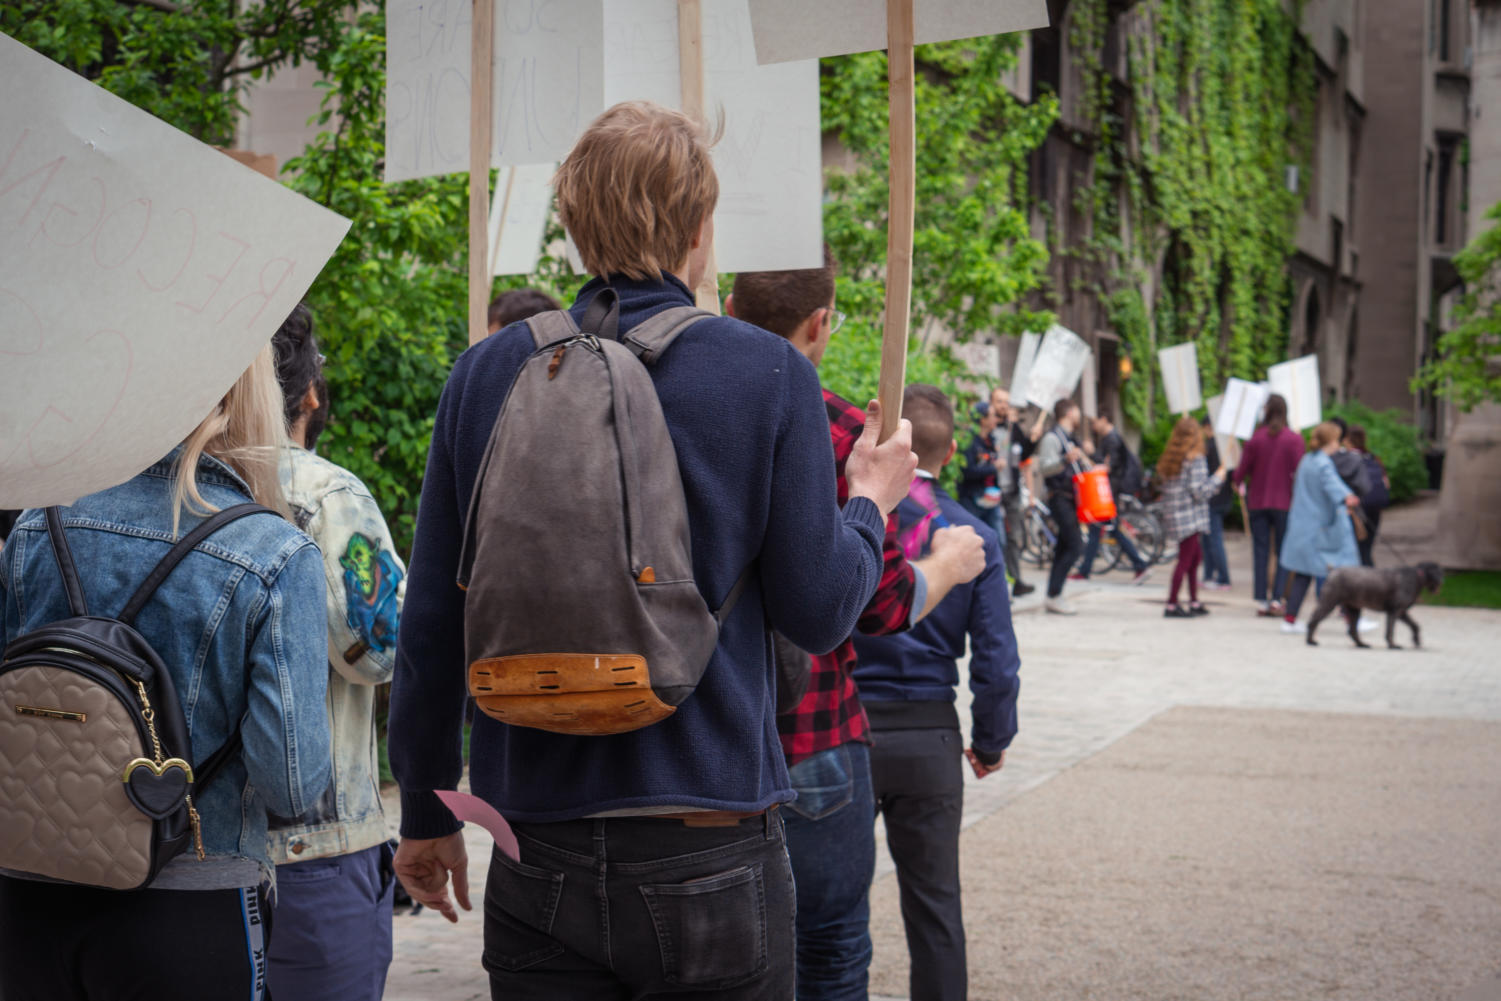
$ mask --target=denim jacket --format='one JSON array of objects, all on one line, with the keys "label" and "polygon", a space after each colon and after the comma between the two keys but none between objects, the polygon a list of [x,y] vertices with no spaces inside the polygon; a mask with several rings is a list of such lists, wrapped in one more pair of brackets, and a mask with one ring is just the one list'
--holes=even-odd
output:
[{"label": "denim jacket", "polygon": [[[188,724],[193,762],[203,761],[241,727],[243,750],[196,799],[207,860],[201,863],[191,850],[171,861],[151,886],[164,889],[209,889],[254,885],[273,876],[267,852],[267,812],[298,815],[315,803],[330,780],[323,568],[317,547],[288,521],[258,514],[229,524],[204,542],[175,569],[137,617],[136,626],[169,667]],[[60,512],[89,607],[96,614],[118,614],[126,600],[173,543],[171,473],[175,453],[119,486],[83,498]],[[70,614],[41,510],[24,513],[0,556],[0,646],[42,625]],[[200,493],[220,509],[249,501],[249,489],[227,466],[205,455],[197,471]],[[184,511],[179,532],[185,535],[200,519]]]},{"label": "denim jacket", "polygon": [[394,669],[396,635],[405,588],[405,566],[394,552],[392,537],[377,505],[362,482],[349,471],[304,449],[287,445],[282,454],[281,483],[298,525],[313,538],[322,551],[327,593],[328,716],[331,735],[334,780],[322,796],[300,815],[271,817],[270,856],[277,864],[348,854],[382,843],[389,838],[377,784],[375,706],[376,686],[389,681]]}]

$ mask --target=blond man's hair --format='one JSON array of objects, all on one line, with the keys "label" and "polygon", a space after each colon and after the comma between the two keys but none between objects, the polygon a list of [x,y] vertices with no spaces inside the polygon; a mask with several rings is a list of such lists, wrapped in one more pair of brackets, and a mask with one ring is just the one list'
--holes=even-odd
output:
[{"label": "blond man's hair", "polygon": [[173,530],[176,535],[183,510],[204,516],[219,510],[201,495],[196,476],[200,456],[206,453],[224,462],[245,481],[255,501],[286,516],[291,514],[280,487],[279,464],[281,449],[288,441],[282,394],[277,381],[273,349],[269,342],[212,411],[185,440],[173,474]]},{"label": "blond man's hair", "polygon": [[602,113],[585,131],[553,179],[560,218],[572,238],[588,272],[599,276],[620,275],[641,280],[658,279],[685,263],[700,227],[714,210],[720,191],[710,152],[713,140],[702,126],[683,114],[648,101],[620,103]]},{"label": "blond man's hair", "polygon": [[1310,434],[1308,447],[1309,451],[1318,451],[1333,442],[1341,441],[1342,433],[1339,425],[1331,421],[1326,421],[1316,426]]}]

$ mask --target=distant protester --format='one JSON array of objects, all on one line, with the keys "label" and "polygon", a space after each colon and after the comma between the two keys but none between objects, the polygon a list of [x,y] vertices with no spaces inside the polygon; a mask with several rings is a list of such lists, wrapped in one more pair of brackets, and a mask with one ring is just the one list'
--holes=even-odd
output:
[{"label": "distant protester", "polygon": [[1303,437],[1287,426],[1287,401],[1279,394],[1270,394],[1264,407],[1263,421],[1246,445],[1233,476],[1234,485],[1246,494],[1253,551],[1253,596],[1259,607],[1257,615],[1268,616],[1283,614],[1282,600],[1285,579],[1280,566],[1269,571],[1269,562],[1276,558],[1286,533],[1288,512],[1292,499],[1293,480],[1304,453]]},{"label": "distant protester", "polygon": [[1363,536],[1357,533],[1357,542],[1362,566],[1374,566],[1374,545],[1381,526],[1382,512],[1391,504],[1390,479],[1380,459],[1368,450],[1366,429],[1362,425],[1351,424],[1345,434],[1345,444],[1349,451],[1359,456],[1364,465],[1368,489],[1361,497],[1361,505],[1358,512],[1366,530]]},{"label": "distant protester", "polygon": [[[1108,468],[1111,490],[1119,505],[1125,497],[1136,495],[1144,487],[1142,465],[1109,417],[1101,415],[1090,420],[1097,444],[1093,461]],[[1129,534],[1122,530],[1118,519],[1109,525],[1112,540],[1131,564],[1134,584],[1143,584],[1151,575],[1151,565],[1135,546]],[[1106,525],[1095,523],[1089,526],[1088,538],[1078,571],[1078,578],[1087,580],[1090,576],[1093,562],[1103,541]]]},{"label": "distant protester", "polygon": [[1305,630],[1298,618],[1302,603],[1315,579],[1321,583],[1335,567],[1359,565],[1359,556],[1349,513],[1359,508],[1359,499],[1336,472],[1332,456],[1340,447],[1340,428],[1331,421],[1317,426],[1310,435],[1309,452],[1298,467],[1286,535],[1280,554],[1280,564],[1289,572],[1288,597],[1282,632],[1301,633]]},{"label": "distant protester", "polygon": [[[1227,478],[1209,501],[1209,528],[1201,540],[1203,551],[1203,588],[1210,590],[1224,590],[1230,587],[1230,576],[1224,536],[1225,518],[1234,504],[1234,492]],[[1206,416],[1201,421],[1207,469],[1218,469],[1223,465],[1212,423]]]},{"label": "distant protester", "polygon": [[[1208,609],[1198,600],[1196,572],[1202,557],[1200,536],[1209,530],[1209,500],[1225,482],[1226,469],[1219,464],[1212,475],[1206,466],[1204,440],[1198,422],[1186,414],[1178,420],[1156,468],[1162,482],[1164,531],[1168,542],[1178,544],[1178,553],[1164,615],[1170,618],[1185,618],[1208,614]],[[1179,603],[1180,588],[1186,580],[1190,602],[1186,607]]]},{"label": "distant protester", "polygon": [[1072,399],[1062,399],[1054,407],[1055,424],[1042,438],[1038,448],[1036,460],[1048,494],[1047,503],[1057,527],[1057,538],[1044,608],[1049,613],[1074,616],[1076,609],[1061,596],[1069,573],[1085,549],[1078,521],[1073,475],[1089,468],[1090,464],[1074,435],[1080,424],[1080,407]]}]

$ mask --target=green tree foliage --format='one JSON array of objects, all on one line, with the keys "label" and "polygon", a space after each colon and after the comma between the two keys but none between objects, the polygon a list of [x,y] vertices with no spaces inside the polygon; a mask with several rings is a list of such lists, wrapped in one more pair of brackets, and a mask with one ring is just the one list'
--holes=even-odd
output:
[{"label": "green tree foliage", "polygon": [[1485,402],[1501,403],[1501,316],[1501,224],[1501,202],[1487,212],[1485,218],[1492,224],[1455,257],[1455,264],[1465,284],[1464,295],[1453,316],[1454,326],[1442,335],[1436,345],[1436,357],[1423,366],[1413,381],[1413,391],[1426,387],[1445,397],[1466,412]]},{"label": "green tree foliage", "polygon": [[1075,0],[1069,8],[1071,46],[1084,72],[1081,116],[1096,132],[1094,183],[1081,192],[1081,208],[1093,221],[1093,234],[1078,253],[1093,273],[1086,283],[1097,292],[1136,369],[1122,388],[1127,419],[1141,428],[1153,428],[1158,348],[1193,340],[1205,385],[1220,385],[1227,376],[1256,379],[1284,355],[1290,287],[1286,263],[1295,249],[1295,227],[1302,196],[1288,191],[1284,177],[1289,164],[1306,172],[1311,153],[1314,82],[1312,53],[1298,32],[1302,3],[1278,0],[1143,0],[1120,17],[1126,53],[1129,101],[1100,62],[1113,5],[1109,0]]},{"label": "green tree foliage", "polygon": [[[941,326],[961,340],[983,333],[1016,334],[1028,329],[1045,329],[1052,317],[1021,308],[1025,296],[1042,285],[1047,249],[1029,234],[1027,207],[1027,157],[1040,144],[1057,115],[1057,102],[1048,96],[1028,106],[1016,100],[1000,83],[1003,74],[1015,66],[1018,38],[1001,36],[917,48],[917,179],[912,312],[914,336],[908,363],[908,382],[929,381],[952,390],[964,367],[941,348],[929,351]],[[877,51],[822,61],[822,122],[855,158],[855,170],[828,172],[825,235],[840,265],[839,305],[851,318],[834,340],[820,370],[826,386],[861,403],[875,395],[881,343],[889,188],[887,161],[889,129],[886,55]]]}]

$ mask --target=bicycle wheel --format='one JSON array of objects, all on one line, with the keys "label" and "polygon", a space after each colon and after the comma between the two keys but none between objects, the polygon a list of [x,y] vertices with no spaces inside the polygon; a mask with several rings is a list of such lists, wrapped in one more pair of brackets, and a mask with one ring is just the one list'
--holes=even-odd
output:
[{"label": "bicycle wheel", "polygon": [[1162,561],[1165,548],[1165,536],[1160,521],[1148,511],[1127,511],[1120,520],[1121,529],[1130,538],[1142,557],[1151,565]]},{"label": "bicycle wheel", "polygon": [[1043,516],[1035,510],[1029,510],[1025,520],[1023,557],[1035,567],[1045,568],[1051,565],[1053,554],[1053,539],[1056,535],[1050,535]]},{"label": "bicycle wheel", "polygon": [[1094,557],[1089,569],[1091,576],[1097,576],[1108,572],[1113,569],[1119,564],[1122,554],[1121,548],[1110,530],[1112,526],[1108,523],[1101,526],[1101,538]]}]

